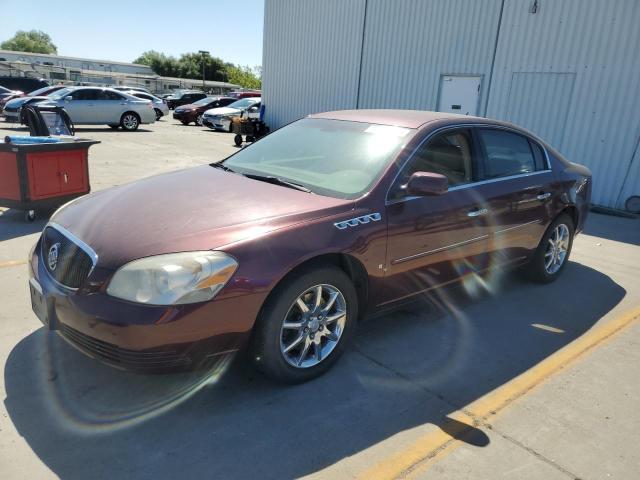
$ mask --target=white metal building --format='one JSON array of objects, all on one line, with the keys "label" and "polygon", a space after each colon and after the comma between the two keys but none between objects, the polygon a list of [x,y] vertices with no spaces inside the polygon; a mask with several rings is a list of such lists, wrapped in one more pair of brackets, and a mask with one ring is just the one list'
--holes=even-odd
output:
[{"label": "white metal building", "polygon": [[107,72],[115,72],[128,74],[149,75],[156,75],[150,67],[146,65],[113,61],[89,59],[48,54],[21,52],[0,49],[0,61],[13,62],[25,62],[25,63],[60,67],[81,70],[85,70]]},{"label": "white metal building", "polygon": [[471,114],[507,120],[532,130],[573,160],[588,166],[594,174],[593,203],[622,209],[628,196],[640,194],[640,0],[266,0],[263,57],[263,93],[267,122],[274,128],[317,111],[360,108],[396,108],[437,110]]}]

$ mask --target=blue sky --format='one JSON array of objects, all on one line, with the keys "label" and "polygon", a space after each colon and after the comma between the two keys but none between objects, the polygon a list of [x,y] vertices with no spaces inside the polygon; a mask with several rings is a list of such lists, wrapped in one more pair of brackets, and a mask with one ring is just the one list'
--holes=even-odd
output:
[{"label": "blue sky", "polygon": [[212,55],[237,64],[253,66],[262,64],[263,0],[207,0],[172,1],[164,0],[146,1],[142,0],[132,1],[111,0],[106,2],[70,0],[59,3],[41,0],[0,0],[1,19],[0,24],[0,41],[11,38],[17,30],[41,30],[49,34],[61,55],[130,62],[144,51],[152,49],[176,56],[182,53],[208,49]]}]

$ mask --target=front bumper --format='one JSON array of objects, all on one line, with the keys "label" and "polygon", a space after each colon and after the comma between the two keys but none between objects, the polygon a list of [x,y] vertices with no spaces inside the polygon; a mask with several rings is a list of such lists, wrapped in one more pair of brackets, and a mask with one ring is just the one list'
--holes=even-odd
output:
[{"label": "front bumper", "polygon": [[[176,306],[149,306],[118,300],[104,293],[104,288],[93,289],[82,287],[77,290],[70,290],[56,282],[43,266],[39,241],[31,259],[32,308],[36,311],[43,308],[47,313],[38,315],[47,328],[54,331],[80,351],[103,362],[119,368],[144,372],[165,371],[206,368],[223,355],[230,354],[244,347],[264,297],[256,294],[223,299],[215,299],[206,303]],[[105,277],[97,266],[86,283],[91,284],[92,276]],[[33,298],[42,300],[39,307]],[[33,289],[40,291],[41,296],[34,294]]]},{"label": "front bumper", "polygon": [[208,128],[220,130],[228,130],[230,121],[226,121],[225,117],[203,117],[203,125],[208,127]]}]

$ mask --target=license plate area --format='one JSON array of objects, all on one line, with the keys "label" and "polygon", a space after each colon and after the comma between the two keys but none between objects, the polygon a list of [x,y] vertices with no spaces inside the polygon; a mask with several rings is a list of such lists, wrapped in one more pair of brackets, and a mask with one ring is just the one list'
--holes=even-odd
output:
[{"label": "license plate area", "polygon": [[49,314],[49,306],[46,298],[43,294],[41,286],[35,278],[30,278],[29,285],[32,309],[41,322],[50,329],[54,329],[55,328],[51,321],[51,317]]}]

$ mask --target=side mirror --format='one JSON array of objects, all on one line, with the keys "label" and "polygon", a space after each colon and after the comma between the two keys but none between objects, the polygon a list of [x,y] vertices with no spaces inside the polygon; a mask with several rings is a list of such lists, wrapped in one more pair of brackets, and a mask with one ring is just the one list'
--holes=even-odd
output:
[{"label": "side mirror", "polygon": [[250,113],[251,112],[256,112],[258,111],[258,107],[253,106],[248,109]]},{"label": "side mirror", "polygon": [[73,98],[70,94],[69,96],[64,97],[65,102],[68,102],[73,100]]},{"label": "side mirror", "polygon": [[435,173],[418,171],[412,174],[405,187],[407,194],[414,196],[423,196],[440,195],[446,193],[448,189],[448,180],[446,176]]}]

